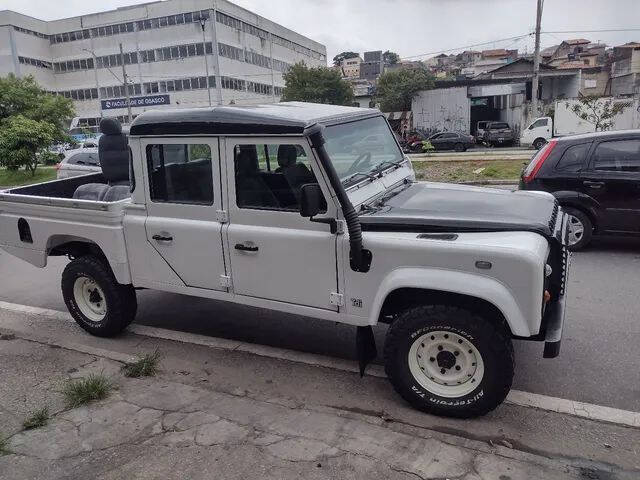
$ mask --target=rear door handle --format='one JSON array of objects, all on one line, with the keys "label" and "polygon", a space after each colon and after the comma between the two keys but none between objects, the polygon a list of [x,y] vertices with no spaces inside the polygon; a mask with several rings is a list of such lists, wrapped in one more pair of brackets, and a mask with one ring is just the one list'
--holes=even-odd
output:
[{"label": "rear door handle", "polygon": [[173,237],[172,236],[168,236],[157,234],[153,235],[151,238],[157,242],[171,242],[173,241]]},{"label": "rear door handle", "polygon": [[583,181],[583,185],[593,188],[599,189],[600,188],[604,186],[604,182],[598,181]]},{"label": "rear door handle", "polygon": [[240,243],[236,244],[234,248],[237,250],[251,252],[256,252],[260,249],[259,248],[258,246],[249,246]]}]

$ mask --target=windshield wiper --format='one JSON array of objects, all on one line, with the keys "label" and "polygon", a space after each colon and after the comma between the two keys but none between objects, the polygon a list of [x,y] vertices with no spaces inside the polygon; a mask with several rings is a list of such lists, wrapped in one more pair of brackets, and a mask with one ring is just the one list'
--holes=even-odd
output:
[{"label": "windshield wiper", "polygon": [[378,173],[382,172],[385,168],[385,166],[394,166],[399,168],[405,161],[404,158],[403,160],[393,161],[383,161],[376,166],[372,169],[369,171],[372,173]]},{"label": "windshield wiper", "polygon": [[364,176],[369,178],[372,180],[377,180],[377,177],[369,173],[363,172],[354,172],[354,173],[350,175],[341,181],[342,184],[345,185],[351,181],[359,176]]}]

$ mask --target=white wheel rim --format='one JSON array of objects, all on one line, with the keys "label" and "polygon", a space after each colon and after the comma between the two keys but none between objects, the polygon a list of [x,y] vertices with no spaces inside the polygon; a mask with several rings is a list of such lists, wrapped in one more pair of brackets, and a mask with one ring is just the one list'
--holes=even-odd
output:
[{"label": "white wheel rim", "polygon": [[104,293],[94,280],[88,277],[82,276],[75,279],[73,291],[75,302],[83,315],[92,322],[99,322],[103,320],[106,314],[107,307]]},{"label": "white wheel rim", "polygon": [[474,345],[464,337],[448,331],[432,331],[417,338],[413,343],[408,354],[409,368],[414,378],[424,389],[433,394],[449,398],[463,397],[477,388],[483,377],[484,371],[484,364],[480,353]]},{"label": "white wheel rim", "polygon": [[584,226],[582,222],[576,217],[572,215],[569,215],[569,245],[574,245],[580,241],[583,237],[584,233]]}]

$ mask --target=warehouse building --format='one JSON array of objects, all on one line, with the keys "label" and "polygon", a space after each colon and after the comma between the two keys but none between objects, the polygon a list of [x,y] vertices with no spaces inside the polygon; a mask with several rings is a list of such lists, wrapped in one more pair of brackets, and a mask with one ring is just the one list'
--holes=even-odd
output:
[{"label": "warehouse building", "polygon": [[52,21],[44,21],[8,10],[0,11],[0,77],[12,72],[18,76],[33,75],[42,88],[73,99],[78,117],[77,123],[94,130],[102,116],[118,117],[126,122],[128,113],[123,68],[126,74],[132,117],[148,109],[191,107],[214,105],[267,103],[278,101],[284,86],[283,75],[292,64],[303,62],[310,66],[326,66],[326,50],[325,46],[225,0],[166,0],[87,15]]}]

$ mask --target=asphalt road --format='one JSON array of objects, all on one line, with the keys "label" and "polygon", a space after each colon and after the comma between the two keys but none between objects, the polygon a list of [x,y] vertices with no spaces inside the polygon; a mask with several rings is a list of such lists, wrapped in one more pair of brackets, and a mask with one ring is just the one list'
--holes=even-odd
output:
[{"label": "asphalt road", "polygon": [[[567,316],[561,353],[557,359],[542,359],[542,343],[515,341],[516,371],[513,388],[530,392],[640,412],[640,320],[637,307],[640,296],[640,240],[599,240],[587,251],[574,254],[568,290]],[[355,328],[322,321],[204,299],[154,291],[139,291],[137,323],[346,358],[355,358]],[[65,263],[65,259],[53,258],[46,269],[35,268],[6,254],[0,253],[0,300],[51,309],[65,310],[59,287],[60,275]],[[376,329],[379,352],[383,343],[385,327],[381,326]]]}]

